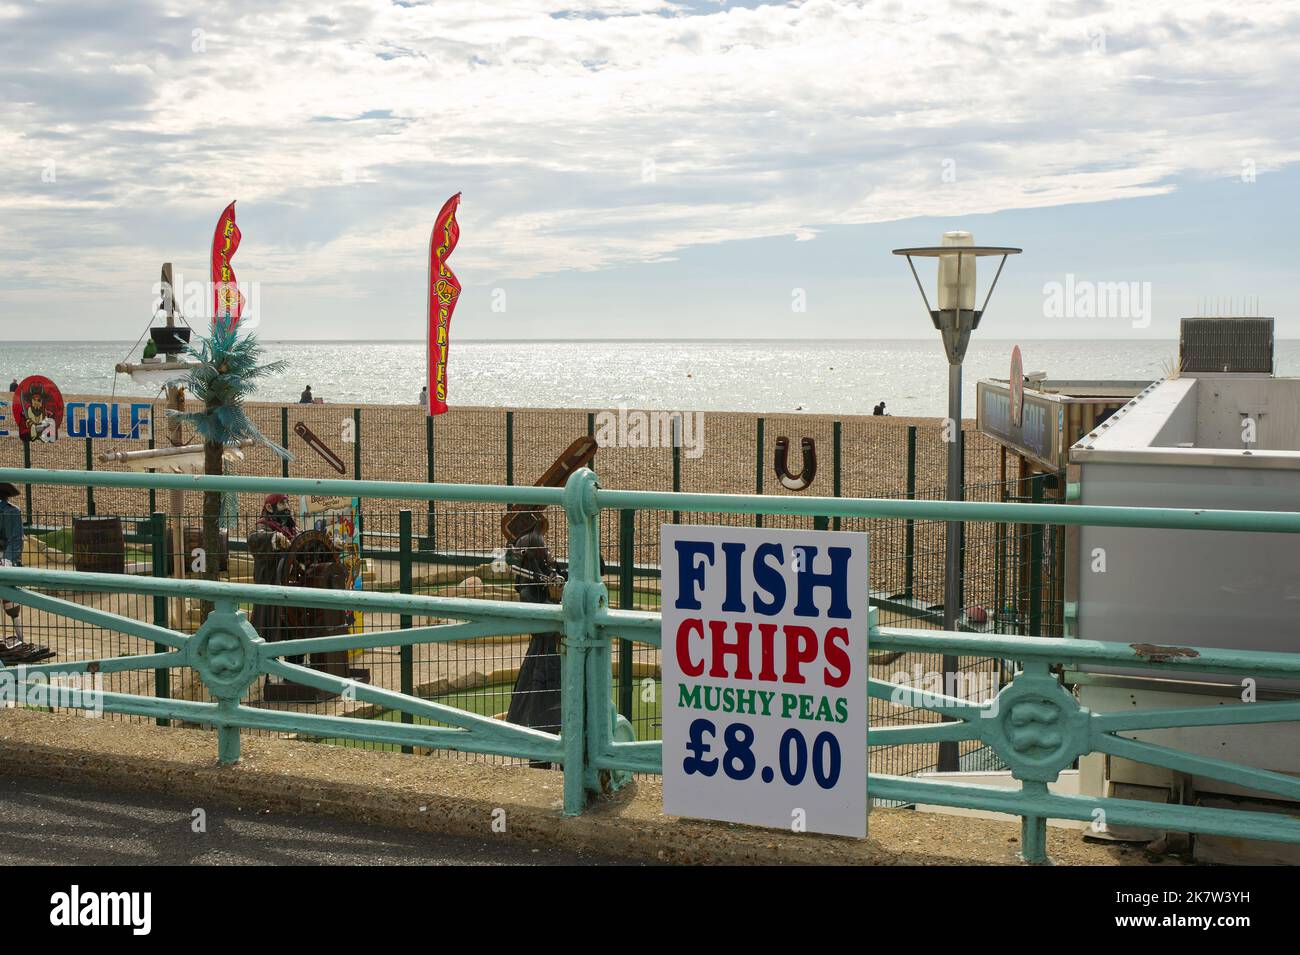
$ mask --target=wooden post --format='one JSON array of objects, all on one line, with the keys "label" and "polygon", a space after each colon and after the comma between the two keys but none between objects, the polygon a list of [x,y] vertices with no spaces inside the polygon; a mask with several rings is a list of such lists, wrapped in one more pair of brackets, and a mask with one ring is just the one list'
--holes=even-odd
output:
[{"label": "wooden post", "polygon": [[[183,526],[184,518],[184,491],[172,489],[169,493],[169,508],[170,533],[172,544],[172,576],[177,579],[185,578],[185,558]],[[172,630],[185,631],[185,616],[184,597],[173,598],[171,610]],[[170,385],[167,389],[167,409],[179,411],[184,407],[184,387]],[[178,447],[182,445],[181,426],[179,419],[169,417],[167,440],[172,447]]]},{"label": "wooden post", "polygon": [[[90,471],[94,471],[93,446],[93,439],[88,436],[85,440],[85,470]],[[93,485],[88,484],[86,488],[86,500],[87,516],[93,517],[96,513]]]}]

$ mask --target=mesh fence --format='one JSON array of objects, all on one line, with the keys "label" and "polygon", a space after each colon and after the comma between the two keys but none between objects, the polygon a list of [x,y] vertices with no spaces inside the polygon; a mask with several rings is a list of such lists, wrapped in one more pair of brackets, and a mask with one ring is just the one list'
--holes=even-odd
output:
[{"label": "mesh fence", "polygon": [[[775,477],[773,459],[778,440],[788,439],[791,472],[800,467],[802,439],[814,440],[817,478],[805,492],[824,496],[871,497],[894,495],[907,488],[909,445],[914,445],[913,476],[917,491],[942,490],[947,445],[935,420],[863,416],[837,418],[821,415],[760,415],[736,412],[681,413],[680,447],[674,448],[669,414],[620,410],[457,408],[431,419],[418,406],[248,403],[248,416],[266,437],[292,452],[287,462],[262,445],[248,446],[226,464],[226,473],[252,476],[531,485],[573,440],[592,434],[602,446],[593,465],[605,487],[661,491],[791,494]],[[150,420],[135,438],[92,437],[61,434],[57,441],[23,443],[12,432],[0,439],[0,466],[121,471],[127,467],[116,455],[169,447],[174,443],[164,403],[157,401],[141,417]],[[168,493],[122,489],[33,486],[27,513],[141,514],[178,509],[167,504]],[[997,481],[998,448],[992,440],[972,430],[966,433],[967,484]],[[69,394],[66,402],[109,408],[93,420],[130,421],[132,400]],[[369,510],[397,511],[407,506],[415,512],[418,532],[427,533],[428,508],[416,501],[371,501]],[[242,514],[256,514],[261,495],[240,493],[228,506]],[[189,493],[181,502],[184,513],[198,514],[201,497]],[[186,428],[177,439],[184,446],[199,440]],[[199,410],[198,403],[188,402],[185,410]]]},{"label": "mesh fence", "polygon": [[[530,485],[575,437],[636,426],[583,410],[458,409],[432,422],[415,406],[253,405],[249,412],[263,433],[295,451],[287,464],[265,448],[250,448],[232,469],[238,474]],[[817,475],[807,493],[830,496],[943,499],[947,445],[936,422],[899,419],[710,414],[684,431],[679,447],[670,440],[601,448],[594,465],[604,487],[732,493],[799,494],[781,485],[772,463],[777,439],[787,438],[790,471],[799,473],[802,439],[814,439]],[[945,522],[709,514],[643,510],[601,513],[601,548],[611,607],[659,610],[659,526],[675,522],[864,530],[871,534],[871,592],[883,625],[942,628]],[[348,519],[360,524],[358,555],[362,589],[505,600],[518,599],[517,578],[500,567],[502,508],[473,503],[365,500],[355,515],[348,506],[306,514],[301,529],[315,527],[346,551]],[[201,494],[186,494],[179,510],[171,493],[32,486],[25,565],[117,573],[175,575],[167,515],[179,515],[185,559],[200,545]],[[968,522],[963,554],[963,625],[978,632],[1059,635],[1062,606],[1060,528]],[[507,715],[530,637],[500,636],[407,648],[381,648],[302,661],[320,669],[489,716]],[[612,657],[613,700],[643,741],[662,738],[659,650],[618,640]],[[26,608],[21,615],[28,641],[48,645],[65,661],[154,652],[152,642]],[[1006,459],[997,443],[973,430],[964,436],[967,500],[1043,500],[1056,476],[1006,481]],[[103,451],[148,449],[152,442],[64,438],[49,444],[0,440],[0,464],[51,468],[122,467],[99,459]],[[247,704],[376,719],[412,719],[403,714],[265,679],[250,688]],[[256,555],[249,550],[262,496],[240,494],[224,503],[225,546],[215,558],[224,580],[256,580]],[[127,594],[70,592],[58,596],[105,611],[193,631],[202,613],[196,603]],[[446,622],[381,612],[354,617],[299,611],[278,624],[283,637],[418,626]],[[189,670],[105,675],[103,689],[204,700],[205,692]],[[956,686],[931,687],[970,699],[985,699],[1009,678],[1013,661],[960,658]],[[926,687],[944,667],[936,654],[872,655],[872,676]],[[873,748],[872,771],[896,774],[921,772],[938,765],[935,745]],[[938,718],[918,707],[872,699],[872,725],[898,725]],[[563,566],[567,547],[564,513],[546,510],[550,555]],[[963,742],[962,768],[991,768],[991,753]],[[535,640],[534,656],[557,658],[558,645]],[[388,744],[329,740],[340,745],[391,748]],[[449,756],[505,762],[500,757]]]}]

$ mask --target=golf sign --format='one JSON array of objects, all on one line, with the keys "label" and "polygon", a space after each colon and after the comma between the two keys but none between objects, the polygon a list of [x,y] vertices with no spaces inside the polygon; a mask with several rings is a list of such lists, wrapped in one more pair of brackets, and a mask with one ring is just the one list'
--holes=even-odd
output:
[{"label": "golf sign", "polygon": [[868,578],[868,534],[860,533],[707,526],[663,525],[661,538],[662,572],[663,774],[664,810],[668,814],[859,837],[866,834]]}]

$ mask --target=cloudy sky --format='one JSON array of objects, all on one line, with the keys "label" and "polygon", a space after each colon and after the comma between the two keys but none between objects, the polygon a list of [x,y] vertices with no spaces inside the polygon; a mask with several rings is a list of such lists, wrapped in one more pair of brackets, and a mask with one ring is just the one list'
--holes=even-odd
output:
[{"label": "cloudy sky", "polygon": [[[944,229],[969,228],[980,242],[1024,246],[1000,283],[987,323],[1008,337],[1172,337],[1179,315],[1231,309],[1277,315],[1280,334],[1300,338],[1298,272],[1300,7],[1284,3],[1177,0],[1046,2],[658,2],[654,0],[398,0],[186,3],[157,0],[0,0],[0,331],[6,339],[134,339],[147,323],[158,263],[170,259],[187,280],[203,281],[216,215],[235,198],[244,240],[234,263],[241,283],[255,283],[263,335],[272,338],[422,338],[426,243],[436,210],[451,193],[463,191],[461,244],[451,262],[466,286],[452,334],[467,338],[596,337],[914,337],[928,334],[913,280],[891,247],[934,243]],[[1045,285],[1125,282],[1150,291],[1151,315],[1049,314]]]}]

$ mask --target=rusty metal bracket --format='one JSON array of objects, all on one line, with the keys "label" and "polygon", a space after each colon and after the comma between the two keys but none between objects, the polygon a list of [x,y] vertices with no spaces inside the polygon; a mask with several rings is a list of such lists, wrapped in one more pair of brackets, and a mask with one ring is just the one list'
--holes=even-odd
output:
[{"label": "rusty metal bracket", "polygon": [[1187,658],[1197,658],[1201,654],[1193,648],[1140,644],[1129,644],[1138,656],[1152,663],[1163,663],[1172,660]]}]

